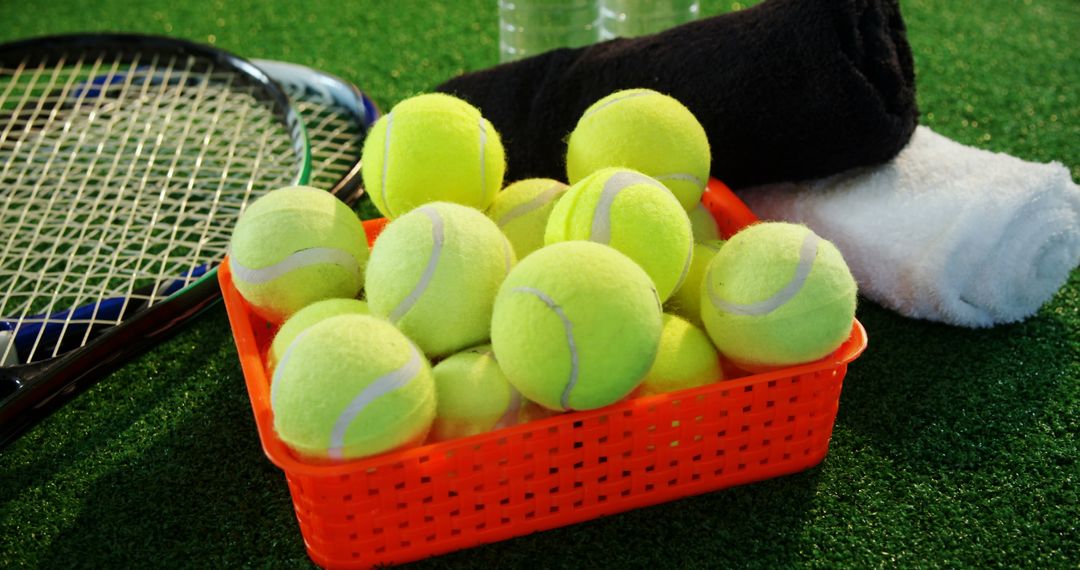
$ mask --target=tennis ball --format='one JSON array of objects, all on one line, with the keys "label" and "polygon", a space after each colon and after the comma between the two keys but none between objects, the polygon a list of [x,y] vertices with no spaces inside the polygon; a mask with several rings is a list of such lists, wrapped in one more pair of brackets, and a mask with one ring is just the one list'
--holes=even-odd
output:
[{"label": "tennis ball", "polygon": [[856,283],[837,248],[802,225],[775,222],[754,224],[733,235],[712,259],[707,268],[701,294],[702,316],[710,337],[722,354],[743,370],[756,371],[813,361],[824,357],[839,347],[850,334],[856,306]]},{"label": "tennis ball", "polygon": [[720,229],[715,217],[703,204],[700,203],[688,212],[694,241],[699,242],[721,239]]},{"label": "tennis ball", "polygon": [[705,275],[705,271],[713,256],[717,253],[724,242],[720,240],[712,240],[699,243],[695,243],[693,247],[693,257],[686,278],[682,284],[668,300],[665,306],[667,310],[684,318],[696,326],[704,327],[701,315],[701,286]]},{"label": "tennis ball", "polygon": [[609,245],[625,254],[642,267],[654,282],[661,301],[666,300],[682,283],[690,266],[693,243],[688,215],[664,186],[650,177],[630,169],[608,168],[593,173],[572,186],[552,211],[545,233],[545,244],[574,240],[587,240]]},{"label": "tennis ball", "polygon": [[487,213],[496,223],[511,242],[519,259],[538,249],[544,245],[544,232],[551,210],[567,189],[566,185],[556,180],[544,178],[534,178],[515,182],[499,192]]},{"label": "tennis ball", "polygon": [[437,411],[431,434],[433,440],[438,441],[473,435],[517,424],[522,418],[525,402],[518,391],[508,382],[497,361],[490,345],[484,345],[459,352],[441,361],[433,369],[437,398]]},{"label": "tennis ball", "polygon": [[430,428],[436,409],[434,379],[428,362],[415,346],[389,322],[367,315],[347,314],[327,318],[305,329],[290,343],[273,373],[271,384],[271,405],[274,427],[281,440],[301,455],[314,458],[347,459],[372,455],[422,441]]},{"label": "tennis ball", "polygon": [[708,180],[711,162],[711,153],[705,130],[690,111],[676,99],[649,89],[631,89],[616,92],[599,100],[585,111],[569,137],[566,157],[568,180],[573,185],[598,169],[609,167],[624,167],[637,170],[658,180],[669,188],[687,213],[698,204]]},{"label": "tennis ball", "polygon": [[662,330],[657,355],[652,366],[643,380],[637,394],[644,396],[701,386],[722,379],[722,371],[717,351],[706,334],[700,329],[681,317],[664,313]]},{"label": "tennis ball", "polygon": [[364,285],[364,270],[369,254],[366,237],[361,221],[351,209],[328,192],[309,187],[297,186],[272,191],[250,204],[237,221],[231,237],[229,259],[234,285],[256,313],[269,321],[279,323],[309,303],[328,298],[354,298]]},{"label": "tennis ball", "polygon": [[389,223],[374,244],[367,270],[366,297],[373,314],[387,318],[395,324],[429,356],[447,355],[489,339],[492,309],[496,292],[516,260],[512,247],[495,223],[478,210],[453,203],[437,202],[419,207]]},{"label": "tennis ball", "polygon": [[610,247],[586,241],[570,241],[544,247],[525,258],[513,269],[500,288],[492,317],[492,344],[499,363],[510,382],[527,398],[547,408],[558,411],[595,409],[616,402],[636,388],[653,362],[659,342],[661,326],[661,308],[653,284],[643,270],[627,257]]},{"label": "tennis ball", "polygon": [[504,149],[499,135],[490,123],[469,103],[449,95],[433,93],[415,96],[401,101],[375,123],[368,132],[362,151],[362,176],[367,193],[380,212],[387,218],[395,218],[423,204],[436,201],[456,202],[483,210],[488,207],[501,187],[506,166]]},{"label": "tennis ball", "polygon": [[301,332],[316,323],[330,317],[345,314],[370,314],[367,302],[354,299],[325,299],[311,304],[301,309],[288,318],[275,335],[267,354],[267,366],[269,370],[273,370],[289,345]]}]

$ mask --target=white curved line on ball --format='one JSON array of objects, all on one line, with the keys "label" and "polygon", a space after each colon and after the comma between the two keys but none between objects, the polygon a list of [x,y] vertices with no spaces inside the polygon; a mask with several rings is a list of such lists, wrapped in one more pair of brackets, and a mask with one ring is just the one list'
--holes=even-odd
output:
[{"label": "white curved line on ball", "polygon": [[600,106],[587,111],[581,118],[581,121],[592,115],[609,106],[627,99],[642,96],[654,95],[658,93],[651,90],[645,90],[636,92],[624,94],[608,101],[600,105]]},{"label": "white curved line on ball", "polygon": [[808,232],[800,248],[800,256],[794,277],[784,287],[765,300],[753,303],[740,304],[728,302],[718,297],[710,284],[708,290],[709,296],[715,308],[722,311],[738,315],[751,316],[761,316],[769,313],[791,300],[803,287],[814,265],[820,239],[814,232]]},{"label": "white curved line on ball", "polygon": [[504,247],[505,269],[506,274],[508,274],[512,268],[513,264],[513,247],[508,238],[503,236]]},{"label": "white curved line on ball", "polygon": [[390,155],[391,128],[393,119],[392,112],[386,114],[386,125],[384,141],[383,160],[382,169],[381,186],[380,190],[382,197],[382,201],[389,215],[392,216],[392,212],[388,200],[386,190],[387,186],[386,182],[388,174],[388,166]]},{"label": "white curved line on ball", "polygon": [[487,204],[486,197],[485,154],[485,148],[487,135],[483,117],[481,116],[478,120],[479,129],[480,155],[479,154],[480,162],[480,192],[481,200]]},{"label": "white curved line on ball", "polygon": [[[522,395],[511,384],[507,383],[507,387],[510,393],[510,396],[507,408],[503,415],[492,429],[499,429],[517,424],[518,420],[517,415],[522,405]],[[481,356],[489,358],[493,360],[497,366],[497,358],[491,349],[482,351],[473,351]]]},{"label": "white curved line on ball", "polygon": [[508,211],[496,221],[497,225],[502,228],[515,219],[543,207],[549,203],[559,194],[562,189],[562,184],[555,185],[541,193],[532,199],[524,203],[518,205]]},{"label": "white curved line on ball", "polygon": [[369,384],[349,403],[336,420],[331,435],[328,456],[335,459],[342,459],[345,435],[348,428],[354,420],[369,404],[390,392],[406,386],[410,381],[418,375],[422,367],[422,360],[416,347],[409,343],[410,358],[403,366],[378,378]]},{"label": "white curved line on ball", "polygon": [[279,388],[279,380],[281,373],[292,354],[297,342],[307,334],[308,330],[304,330],[294,338],[287,348],[281,359],[277,363],[271,378],[270,392],[271,410],[276,409],[276,401]]},{"label": "white curved line on ball", "polygon": [[351,253],[337,248],[317,247],[296,251],[275,264],[261,268],[249,268],[237,261],[235,257],[230,257],[230,267],[235,278],[251,284],[263,284],[274,280],[290,272],[313,265],[326,264],[336,265],[349,272],[359,280],[361,275],[360,265]]},{"label": "white curved line on ball", "polygon": [[694,249],[694,242],[692,236],[692,224],[687,216],[687,226],[691,236],[689,247],[680,276],[672,291],[678,291],[684,283],[689,271],[692,261]]},{"label": "white curved line on ball", "polygon": [[705,182],[699,178],[689,173],[668,173],[670,174],[655,175],[654,178],[661,181],[666,180],[677,180],[686,181],[694,183],[698,188],[705,188]]},{"label": "white curved line on ball", "polygon": [[415,286],[408,296],[399,303],[389,315],[389,320],[396,324],[415,304],[431,283],[436,269],[440,260],[445,238],[444,222],[437,210],[428,206],[417,208],[417,211],[427,215],[432,224],[432,236],[433,242],[432,249],[423,273]]},{"label": "white curved line on ball", "polygon": [[571,367],[568,382],[561,396],[560,403],[564,409],[571,410],[568,400],[571,392],[578,380],[579,370],[579,359],[576,344],[573,333],[573,325],[561,307],[550,297],[542,291],[531,287],[517,287],[512,291],[530,294],[538,298],[555,313],[562,322],[565,332],[571,359]]},{"label": "white curved line on ball", "polygon": [[611,237],[611,211],[614,201],[619,193],[627,187],[636,184],[649,184],[662,188],[666,194],[671,195],[670,190],[654,179],[634,171],[624,170],[614,173],[605,183],[600,198],[594,211],[589,239],[592,241],[604,244],[609,244]]},{"label": "white curved line on ball", "polygon": [[511,385],[507,383],[510,393],[510,400],[504,414],[496,424],[493,429],[500,429],[518,424],[518,414],[522,404],[522,395]]}]

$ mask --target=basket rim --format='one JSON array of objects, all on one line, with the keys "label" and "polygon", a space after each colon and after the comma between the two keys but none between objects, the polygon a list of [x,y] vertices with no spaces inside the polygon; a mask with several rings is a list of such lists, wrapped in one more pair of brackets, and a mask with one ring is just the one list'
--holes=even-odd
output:
[{"label": "basket rim", "polygon": [[[594,410],[569,412],[482,434],[389,451],[378,455],[344,461],[317,460],[298,456],[274,432],[269,395],[269,384],[262,355],[256,342],[252,319],[253,313],[233,285],[227,255],[219,267],[217,274],[263,449],[270,461],[291,476],[340,477],[429,457],[438,457],[459,449],[473,448],[531,432],[538,432],[606,415],[644,411],[663,403],[697,397],[703,394],[741,389],[799,375],[808,375],[844,367],[862,354],[868,345],[866,329],[854,318],[850,335],[836,351],[817,361],[758,373],[680,391],[625,399],[612,405]],[[701,201],[717,220],[725,237],[758,220],[751,210],[721,180],[710,178]],[[384,219],[364,221],[365,230],[378,232],[388,221]]]},{"label": "basket rim", "polygon": [[289,449],[274,432],[269,400],[269,385],[263,361],[255,340],[251,319],[253,315],[233,285],[227,257],[217,272],[238,350],[263,450],[270,461],[290,475],[321,477],[337,477],[416,460],[422,457],[439,457],[453,450],[480,446],[529,432],[541,432],[553,427],[592,419],[600,416],[645,410],[664,402],[696,397],[702,394],[740,389],[798,375],[807,375],[844,366],[858,358],[868,345],[865,328],[857,319],[853,320],[851,334],[841,347],[824,358],[810,363],[768,371],[679,391],[640,397],[633,397],[600,409],[570,412],[486,433],[396,450],[373,456],[344,461],[321,461],[300,457]]}]

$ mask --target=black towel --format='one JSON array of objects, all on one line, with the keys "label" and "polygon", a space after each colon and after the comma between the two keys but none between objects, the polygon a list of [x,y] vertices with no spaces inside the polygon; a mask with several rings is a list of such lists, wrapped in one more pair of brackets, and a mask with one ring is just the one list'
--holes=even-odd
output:
[{"label": "black towel", "polygon": [[595,101],[619,89],[646,87],[671,95],[686,105],[705,127],[713,151],[712,174],[733,187],[818,178],[853,168],[885,162],[903,149],[917,123],[913,62],[897,0],[769,0],[755,7],[693,22],[647,37],[613,40],[582,48],[557,50],[454,78],[437,87],[438,91],[455,94],[476,105],[501,133],[508,156],[507,181],[537,176],[565,179],[566,138],[585,109]]}]

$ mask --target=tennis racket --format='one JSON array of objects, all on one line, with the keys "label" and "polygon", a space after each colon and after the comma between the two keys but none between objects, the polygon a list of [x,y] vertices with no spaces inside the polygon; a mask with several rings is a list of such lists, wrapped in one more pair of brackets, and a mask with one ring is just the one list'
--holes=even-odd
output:
[{"label": "tennis racket", "polygon": [[311,146],[312,166],[310,185],[329,190],[349,205],[354,205],[362,195],[360,160],[363,143],[369,128],[380,116],[380,111],[374,102],[356,86],[336,76],[304,66],[285,62],[255,59],[253,63],[268,74],[284,90],[304,120]]},{"label": "tennis racket", "polygon": [[6,444],[123,360],[153,344],[219,297],[214,270],[225,254],[234,222],[249,202],[277,187],[308,182],[311,156],[302,121],[281,89],[253,64],[219,50],[175,39],[129,35],[78,35],[35,39],[0,45],[0,222],[7,237],[0,247],[0,444]]}]

